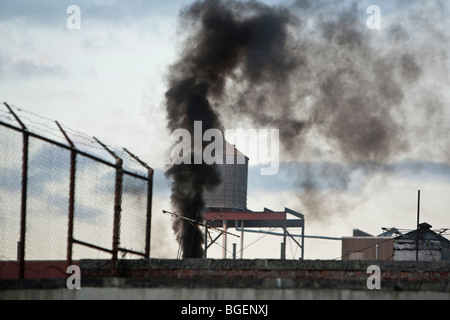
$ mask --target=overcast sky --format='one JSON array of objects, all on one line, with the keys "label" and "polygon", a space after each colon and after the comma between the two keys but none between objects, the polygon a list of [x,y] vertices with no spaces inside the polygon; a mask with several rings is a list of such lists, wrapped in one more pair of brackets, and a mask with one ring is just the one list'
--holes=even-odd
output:
[{"label": "overcast sky", "polygon": [[[119,148],[123,146],[137,154],[158,172],[154,205],[155,224],[165,230],[155,243],[172,243],[167,249],[157,251],[160,256],[174,257],[177,248],[171,233],[169,218],[160,214],[161,208],[170,208],[168,197],[169,187],[162,174],[169,162],[170,134],[166,128],[164,94],[167,89],[165,79],[168,66],[177,60],[182,39],[177,31],[180,9],[193,2],[189,0],[147,1],[140,0],[122,1],[66,1],[56,0],[34,1],[0,1],[0,100],[48,118],[57,120],[71,128],[99,138]],[[450,63],[447,56],[450,52],[449,42],[429,43],[442,70],[432,65],[424,78],[421,89],[425,88],[438,97],[439,110],[443,110],[441,122],[429,123],[431,127],[440,126],[441,135],[425,140],[420,148],[391,164],[362,184],[358,172],[352,173],[350,186],[342,190],[339,181],[327,179],[330,172],[320,169],[330,162],[338,172],[341,166],[326,158],[312,164],[302,158],[285,160],[276,176],[259,176],[258,166],[250,169],[248,195],[248,208],[261,211],[265,206],[277,211],[289,207],[306,215],[306,235],[350,236],[353,228],[359,228],[373,234],[381,234],[381,227],[414,228],[417,190],[422,189],[422,221],[427,221],[435,228],[450,227],[450,154],[449,145],[450,102],[448,92]],[[450,34],[449,7],[448,1],[375,1],[358,1],[362,23],[369,16],[363,11],[371,4],[379,5],[382,13],[382,26],[381,33],[394,23],[417,27],[411,37],[413,53],[415,43],[426,44],[426,34]],[[320,178],[326,215],[315,212],[305,212],[297,193],[304,192],[305,178],[311,171]],[[306,240],[306,259],[340,257],[340,243],[323,240]],[[278,257],[281,238],[264,237],[259,247],[255,244],[248,257],[259,257],[269,243],[273,248],[273,257]],[[66,11],[70,4],[77,4],[81,10],[81,30],[68,30],[66,21],[70,15]],[[425,114],[418,126],[421,136],[427,136],[427,117]],[[423,29],[422,21],[430,22],[429,15],[436,13],[439,18]],[[421,63],[431,64],[430,55],[426,55]],[[292,172],[297,172],[300,178],[291,180]],[[270,5],[281,1],[263,1]],[[348,5],[351,1],[341,1],[342,5]],[[248,244],[257,238],[248,237]]]}]

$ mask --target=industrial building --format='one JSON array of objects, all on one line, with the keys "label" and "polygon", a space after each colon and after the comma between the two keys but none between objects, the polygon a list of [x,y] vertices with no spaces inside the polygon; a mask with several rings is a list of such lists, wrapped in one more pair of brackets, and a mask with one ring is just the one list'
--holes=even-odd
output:
[{"label": "industrial building", "polygon": [[441,235],[447,229],[431,230],[432,226],[426,222],[419,224],[418,230],[413,230],[403,234],[398,228],[382,228],[386,231],[376,237],[360,230],[355,229],[352,237],[342,237],[342,260],[383,260],[406,261],[450,261],[450,241]]}]

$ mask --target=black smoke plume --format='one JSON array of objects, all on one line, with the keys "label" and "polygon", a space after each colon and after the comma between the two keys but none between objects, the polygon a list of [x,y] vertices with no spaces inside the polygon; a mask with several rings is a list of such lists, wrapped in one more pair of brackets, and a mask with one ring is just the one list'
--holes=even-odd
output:
[{"label": "black smoke plume", "polygon": [[[166,94],[170,122],[169,127],[173,130],[180,128],[188,129],[192,137],[194,132],[194,121],[202,121],[202,136],[205,130],[212,128],[221,128],[220,122],[216,115],[212,110],[206,97],[208,89],[208,83],[195,78],[184,79],[175,84]],[[166,173],[167,176],[172,177],[173,180],[171,200],[178,213],[188,218],[198,221],[201,219],[201,211],[204,207],[202,196],[204,188],[211,188],[220,182],[220,177],[214,166],[202,164],[195,164],[191,161],[192,164],[185,164],[173,165]],[[185,220],[176,220],[173,227],[176,232],[177,240],[182,248],[183,258],[200,258],[204,255],[202,246],[203,238],[201,231],[195,224]],[[191,156],[194,157],[194,150],[191,150]]]},{"label": "black smoke plume", "polygon": [[[322,166],[318,172],[297,170],[291,173],[299,188],[297,193],[300,208],[310,219],[325,218],[337,212],[346,214],[364,199],[348,200],[347,191],[355,186],[354,179],[359,180],[360,192],[369,184],[372,178],[387,174],[394,162],[403,160],[409,156],[448,162],[450,144],[442,139],[450,129],[448,125],[444,125],[447,88],[450,84],[448,56],[450,39],[445,22],[449,7],[439,3],[416,1],[406,3],[398,0],[394,5],[399,8],[397,17],[388,19],[388,11],[382,6],[382,30],[372,30],[367,27],[367,7],[356,2],[344,1],[299,0],[287,6],[271,8],[283,16],[285,34],[278,37],[278,50],[274,50],[275,56],[262,50],[258,51],[258,59],[250,59],[230,75],[226,94],[213,102],[225,126],[234,128],[239,124],[280,129],[281,150],[280,161],[319,162],[330,166]],[[346,182],[334,189],[323,188],[324,180]],[[274,68],[263,68],[260,55],[272,61]],[[255,74],[246,70],[259,70]],[[316,171],[318,166],[310,166]]]},{"label": "black smoke plume", "polygon": [[[286,71],[295,67],[298,63],[291,55],[285,54],[291,52],[286,48],[291,43],[288,39],[287,27],[291,19],[286,9],[274,8],[254,2],[220,1],[209,0],[196,2],[181,13],[186,30],[192,30],[185,45],[180,60],[170,68],[169,81],[170,90],[166,93],[167,102],[168,128],[172,131],[181,128],[189,130],[193,136],[193,121],[202,121],[202,131],[212,128],[223,129],[218,114],[209,101],[219,101],[226,92],[227,80],[231,78],[240,81],[259,83],[270,81],[276,83],[278,78],[285,82]],[[202,198],[203,191],[214,187],[221,181],[214,167],[204,164],[193,165],[173,165],[166,173],[173,181],[171,201],[176,210],[183,215],[196,220],[204,205]],[[201,258],[203,253],[202,246],[203,237],[199,229],[188,222],[177,220],[173,226],[182,249],[184,258]]]},{"label": "black smoke plume", "polygon": [[[425,20],[428,6],[405,16],[403,22],[410,30],[397,23],[392,23],[381,30],[369,30],[365,23],[368,16],[356,3],[299,0],[285,6],[271,6],[254,1],[214,0],[200,0],[181,11],[181,28],[186,36],[179,60],[170,67],[168,76],[167,109],[169,131],[184,127],[193,133],[193,121],[203,120],[203,130],[210,128],[236,128],[239,123],[251,123],[254,127],[279,129],[282,148],[281,161],[304,161],[307,156],[328,148],[333,161],[318,174],[311,172],[297,172],[292,174],[304,174],[299,179],[299,198],[311,218],[327,209],[322,206],[330,194],[320,193],[321,178],[331,179],[335,176],[341,183],[340,189],[345,189],[355,171],[370,175],[411,150],[411,140],[416,136],[411,128],[429,132],[422,123],[414,122],[414,114],[427,115],[437,122],[442,118],[443,103],[441,98],[428,90],[424,95],[418,93],[422,79],[427,79],[433,66],[444,67],[447,53],[441,50],[448,41],[445,31],[433,25],[432,20],[445,21],[445,14]],[[195,219],[203,207],[202,193],[206,189],[214,188],[221,180],[213,166],[199,165],[172,166],[166,174],[173,179],[172,204],[182,215]],[[176,222],[173,226],[183,250],[183,257],[201,257],[203,236],[188,223]],[[416,39],[418,27],[429,31],[424,39]],[[449,79],[444,75],[435,87],[443,86]],[[336,203],[340,208],[345,212],[344,203]],[[429,133],[429,140],[437,136]]]}]

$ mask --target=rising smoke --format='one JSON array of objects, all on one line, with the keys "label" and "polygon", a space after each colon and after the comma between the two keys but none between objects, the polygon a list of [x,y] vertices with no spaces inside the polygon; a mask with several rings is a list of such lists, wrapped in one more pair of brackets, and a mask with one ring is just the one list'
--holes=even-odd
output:
[{"label": "rising smoke", "polygon": [[[250,121],[255,127],[279,129],[284,158],[302,160],[310,146],[321,140],[332,152],[333,159],[337,164],[332,168],[344,168],[338,172],[323,166],[324,173],[330,177],[336,176],[345,188],[355,169],[371,174],[411,150],[410,117],[405,102],[427,74],[424,61],[433,46],[411,47],[411,32],[396,23],[392,25],[379,36],[365,26],[365,11],[354,4],[344,6],[335,2],[300,0],[286,6],[270,6],[256,1],[200,0],[181,11],[181,28],[186,36],[179,59],[169,70],[167,100],[168,128],[172,131],[183,127],[193,133],[193,121],[203,121],[203,130],[214,128],[222,129],[232,122],[234,127],[244,119]],[[205,189],[214,188],[221,180],[213,165],[179,165],[170,167],[166,174],[173,179],[172,204],[183,215],[196,219],[203,206],[202,194]],[[325,202],[319,186],[321,174],[297,172],[302,190],[299,196],[306,212],[320,212],[328,209],[320,206]],[[202,257],[202,238],[200,231],[188,223],[178,221],[173,225],[185,257]],[[439,118],[442,111],[441,99],[433,97],[434,118]],[[433,28],[433,38],[446,38],[440,30]],[[437,44],[433,56],[440,52]]]},{"label": "rising smoke", "polygon": [[[295,69],[298,63],[288,48],[290,44],[287,28],[291,19],[287,9],[270,7],[256,2],[218,1],[198,1],[185,10],[181,14],[187,29],[192,30],[180,60],[170,69],[169,84],[171,89],[166,94],[167,101],[168,127],[171,131],[181,128],[187,129],[193,134],[193,121],[203,121],[202,129],[216,128],[221,129],[217,108],[212,108],[209,101],[220,102],[223,96],[229,93],[227,89],[227,81],[232,78],[236,82],[249,82],[263,85],[267,83],[285,83],[290,69]],[[202,193],[207,188],[213,188],[221,181],[214,166],[202,165],[173,165],[166,174],[173,179],[172,196],[172,205],[183,215],[192,219],[197,219],[198,214],[203,208]],[[197,258],[202,256],[202,238],[200,230],[187,222],[179,220],[173,226],[185,257]]]}]

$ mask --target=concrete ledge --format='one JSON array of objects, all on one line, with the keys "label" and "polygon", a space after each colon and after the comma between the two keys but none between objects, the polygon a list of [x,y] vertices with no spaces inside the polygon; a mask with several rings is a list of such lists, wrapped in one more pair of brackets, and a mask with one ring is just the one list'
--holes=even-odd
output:
[{"label": "concrete ledge", "polygon": [[[450,261],[438,261],[434,262],[428,261],[388,261],[346,260],[306,260],[302,261],[298,260],[238,260],[192,259],[175,260],[157,259],[143,259],[139,260],[124,260],[118,261],[117,266],[120,269],[133,270],[154,270],[158,269],[173,270],[187,269],[192,270],[220,269],[223,270],[325,270],[361,270],[365,271],[369,265],[378,265],[384,270],[409,271],[407,270],[440,271],[450,271]],[[110,268],[110,260],[80,260],[80,266],[82,270],[104,270]]]},{"label": "concrete ledge", "polygon": [[[367,290],[367,280],[369,276],[366,269],[371,265],[378,265],[381,270],[381,286],[384,291],[400,292],[405,291],[450,293],[450,262],[372,261],[328,261],[324,260],[310,261],[252,260],[169,260],[151,259],[147,260],[125,260],[117,262],[114,277],[111,272],[111,260],[84,260],[80,261],[82,287],[87,288],[153,289],[179,289],[186,288],[197,289],[226,288],[266,290]],[[27,289],[36,290],[45,290],[66,288],[65,279],[54,280],[43,279],[39,280],[0,280],[0,290],[23,290]]]},{"label": "concrete ledge", "polygon": [[[354,290],[367,289],[367,280],[369,276],[366,269],[372,265],[378,265],[381,270],[381,284],[384,289],[396,291],[417,291],[424,290],[433,291],[450,292],[450,262],[378,261],[336,261],[318,260],[314,261],[272,260],[203,260],[199,259],[183,260],[165,260],[151,259],[149,260],[126,260],[117,262],[115,277],[123,279],[122,284],[126,287],[153,287],[200,288],[254,288],[267,289],[271,288],[280,289],[302,288],[315,289],[350,289]],[[88,279],[111,277],[109,261],[83,260],[80,264],[83,277]]]},{"label": "concrete ledge", "polygon": [[26,300],[140,300],[187,300],[191,301],[198,300],[216,300],[235,301],[239,303],[249,303],[246,301],[259,300],[267,301],[280,300],[450,300],[450,292],[422,291],[403,291],[375,290],[327,289],[267,289],[263,290],[252,288],[134,288],[108,287],[104,288],[92,287],[83,287],[79,290],[57,289],[40,289],[10,290],[0,291],[0,299],[11,300],[21,299]]}]

